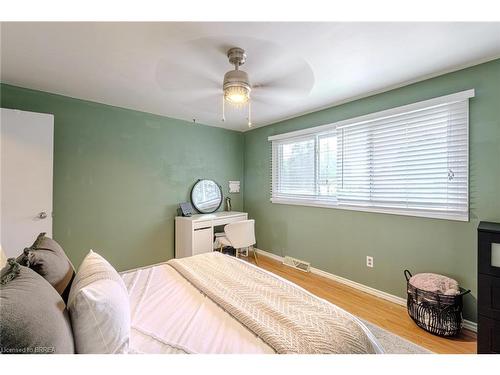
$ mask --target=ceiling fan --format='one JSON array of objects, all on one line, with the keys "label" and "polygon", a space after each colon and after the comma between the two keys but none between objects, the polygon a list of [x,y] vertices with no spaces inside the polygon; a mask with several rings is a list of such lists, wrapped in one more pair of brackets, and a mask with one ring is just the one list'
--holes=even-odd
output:
[{"label": "ceiling fan", "polygon": [[[194,110],[193,116],[202,121],[207,120],[211,122],[223,121],[235,124],[242,120],[242,110],[248,110],[244,117],[247,125],[252,126],[252,121],[262,113],[269,112],[286,102],[302,99],[308,95],[314,84],[314,75],[310,66],[305,60],[277,45],[268,41],[245,37],[234,38],[232,46],[222,45],[219,37],[208,37],[188,41],[176,46],[176,53],[167,55],[158,62],[156,74],[157,81],[166,94]],[[227,71],[227,61],[235,67],[231,70]],[[234,45],[246,45],[245,50]],[[220,111],[222,98],[222,117]],[[245,64],[245,70],[240,69]]]},{"label": "ceiling fan", "polygon": [[238,68],[245,63],[246,59],[245,51],[240,48],[236,47],[228,50],[227,55],[230,63],[234,65],[234,69],[225,73],[223,83],[222,117],[222,121],[225,121],[225,103],[226,101],[234,105],[241,105],[248,104],[248,126],[252,127],[251,116],[251,102],[250,93],[252,88],[249,79],[248,74],[244,71]]}]

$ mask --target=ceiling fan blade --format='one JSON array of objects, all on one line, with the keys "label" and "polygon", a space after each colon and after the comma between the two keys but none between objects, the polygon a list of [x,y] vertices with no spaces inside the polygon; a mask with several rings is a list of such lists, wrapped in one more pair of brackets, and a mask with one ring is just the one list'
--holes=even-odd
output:
[{"label": "ceiling fan blade", "polygon": [[286,85],[280,86],[274,83],[271,85],[260,86],[252,90],[251,95],[252,100],[257,100],[261,101],[270,100],[283,102],[290,101],[299,100],[297,99],[305,98],[309,95],[309,91],[299,87],[287,87]]},{"label": "ceiling fan blade", "polygon": [[222,119],[222,93],[214,94],[212,93],[208,95],[201,95],[195,99],[189,102],[189,105],[194,108],[199,109],[205,112],[215,114],[219,114]]},{"label": "ceiling fan blade", "polygon": [[[157,63],[155,77],[167,100],[177,102],[184,107],[184,111],[197,120],[202,119],[213,121],[222,121],[222,83],[225,72],[234,69],[228,61],[227,52],[231,47],[239,47],[245,49],[248,58],[241,68],[249,74],[252,90],[251,94],[253,122],[257,123],[261,113],[270,113],[276,105],[282,102],[298,100],[308,96],[314,85],[314,75],[307,61],[294,55],[294,51],[286,50],[275,43],[260,39],[230,35],[223,36],[213,36],[185,41],[174,46],[169,46],[164,56]],[[225,103],[226,124],[246,124],[248,120],[248,106],[238,107]]]},{"label": "ceiling fan blade", "polygon": [[257,79],[251,83],[253,83],[252,97],[257,97],[261,99],[284,101],[296,100],[307,97],[314,86],[314,73],[308,64],[304,61],[298,59],[280,67],[268,68],[265,73],[270,77],[264,78],[263,72],[260,72],[260,80],[257,73]]},{"label": "ceiling fan blade", "polygon": [[[226,54],[225,47],[221,44],[220,39],[212,38],[199,38],[197,39],[189,40],[170,47],[167,54],[157,63],[156,74],[157,80],[162,88],[170,90],[194,91],[200,88],[209,87],[215,89],[222,90],[223,77],[226,72],[233,68],[229,63]],[[181,56],[181,62],[178,61]]]},{"label": "ceiling fan blade", "polygon": [[168,92],[172,92],[176,94],[188,94],[194,96],[212,94],[214,94],[221,91],[221,83],[208,76],[201,74],[195,69],[190,69],[186,67],[163,59],[158,62],[156,70],[156,80],[159,86],[168,93]]},{"label": "ceiling fan blade", "polygon": [[300,100],[308,97],[310,90],[306,89],[302,87],[295,87],[284,85],[280,86],[276,83],[268,85],[260,86],[252,90],[251,95],[252,100],[262,102],[281,103]]}]

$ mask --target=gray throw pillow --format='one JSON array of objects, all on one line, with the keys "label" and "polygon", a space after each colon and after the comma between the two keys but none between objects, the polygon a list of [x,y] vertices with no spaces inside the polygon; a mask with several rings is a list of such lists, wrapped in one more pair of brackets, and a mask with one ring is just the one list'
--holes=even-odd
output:
[{"label": "gray throw pillow", "polygon": [[9,258],[7,264],[0,273],[0,353],[10,354],[21,353],[40,354],[57,353],[74,353],[74,341],[69,316],[62,298],[50,284],[41,276],[32,270],[17,263],[14,258]]},{"label": "gray throw pillow", "polygon": [[45,233],[40,233],[31,247],[25,249],[22,255],[16,259],[19,263],[32,269],[43,277],[53,286],[66,302],[68,297],[72,281],[75,274],[75,269],[62,248],[55,240],[45,236]]}]

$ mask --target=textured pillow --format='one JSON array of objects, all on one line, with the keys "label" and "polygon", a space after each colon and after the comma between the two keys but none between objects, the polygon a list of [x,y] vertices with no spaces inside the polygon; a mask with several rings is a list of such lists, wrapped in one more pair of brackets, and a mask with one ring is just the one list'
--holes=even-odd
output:
[{"label": "textured pillow", "polygon": [[61,297],[45,279],[32,270],[17,263],[14,258],[10,258],[5,268],[0,273],[0,353],[74,353],[74,341],[68,313]]},{"label": "textured pillow", "polygon": [[74,268],[61,246],[54,240],[44,235],[46,234],[41,232],[31,247],[25,249],[22,255],[16,259],[19,263],[32,269],[43,277],[53,286],[66,302],[75,272]]},{"label": "textured pillow", "polygon": [[124,353],[128,352],[130,332],[130,308],[128,292],[122,278],[108,262],[98,254],[91,250],[80,266],[72,284],[68,301],[68,307],[72,323],[77,353],[93,353],[97,354]]}]

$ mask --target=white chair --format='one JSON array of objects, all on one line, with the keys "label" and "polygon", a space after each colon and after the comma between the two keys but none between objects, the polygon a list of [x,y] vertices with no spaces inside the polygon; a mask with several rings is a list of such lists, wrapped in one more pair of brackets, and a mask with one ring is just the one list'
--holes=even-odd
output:
[{"label": "white chair", "polygon": [[225,237],[218,237],[221,252],[224,246],[230,246],[234,248],[236,252],[236,257],[239,257],[241,250],[245,249],[245,256],[248,256],[249,247],[253,251],[253,255],[256,263],[258,266],[258,260],[256,252],[252,245],[256,244],[254,227],[255,225],[255,220],[244,220],[228,224],[224,227]]}]

